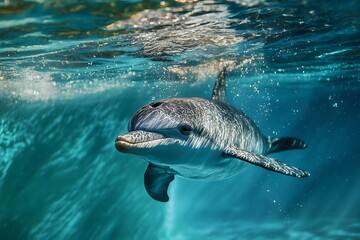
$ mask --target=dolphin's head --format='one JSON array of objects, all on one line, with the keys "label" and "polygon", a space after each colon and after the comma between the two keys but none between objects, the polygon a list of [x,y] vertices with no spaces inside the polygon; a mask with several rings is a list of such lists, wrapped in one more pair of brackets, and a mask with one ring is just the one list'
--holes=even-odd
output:
[{"label": "dolphin's head", "polygon": [[116,138],[115,145],[118,151],[137,155],[155,163],[164,164],[174,164],[183,162],[184,158],[196,155],[197,150],[207,148],[211,140],[204,129],[203,118],[205,113],[203,108],[199,107],[201,100],[195,99],[178,99],[174,98],[151,103],[143,107],[137,111],[129,122],[128,127],[128,133],[121,135]]}]

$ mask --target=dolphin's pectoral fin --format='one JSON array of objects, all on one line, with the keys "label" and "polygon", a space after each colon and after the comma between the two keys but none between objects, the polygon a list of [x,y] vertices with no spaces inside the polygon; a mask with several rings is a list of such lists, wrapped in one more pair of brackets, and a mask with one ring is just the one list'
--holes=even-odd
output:
[{"label": "dolphin's pectoral fin", "polygon": [[165,202],[167,202],[169,199],[167,192],[168,187],[170,183],[170,182],[174,180],[174,175],[166,172],[166,169],[160,167],[153,164],[149,164],[146,171],[144,175],[144,181],[145,187],[149,195],[154,199],[158,201]]},{"label": "dolphin's pectoral fin", "polygon": [[281,138],[270,138],[269,141],[269,148],[267,153],[271,153],[288,150],[293,149],[303,149],[307,147],[306,143],[300,139],[288,137],[283,137]]},{"label": "dolphin's pectoral fin", "polygon": [[289,166],[284,163],[283,163],[272,158],[267,157],[259,154],[252,153],[247,151],[235,149],[229,149],[225,150],[224,154],[227,156],[230,156],[247,162],[264,168],[271,171],[277,172],[283,174],[301,178],[304,177],[310,176],[310,173],[306,171],[299,169],[295,167]]},{"label": "dolphin's pectoral fin", "polygon": [[213,100],[219,101],[222,102],[226,102],[226,96],[225,89],[226,85],[225,81],[226,73],[226,67],[224,67],[220,72],[219,74],[213,90],[212,99]]}]

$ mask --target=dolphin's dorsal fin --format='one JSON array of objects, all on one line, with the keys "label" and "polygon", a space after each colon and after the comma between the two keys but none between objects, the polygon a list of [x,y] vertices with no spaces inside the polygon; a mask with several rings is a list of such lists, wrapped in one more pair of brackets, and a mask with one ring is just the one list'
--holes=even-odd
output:
[{"label": "dolphin's dorsal fin", "polygon": [[226,102],[226,95],[225,90],[226,86],[225,79],[227,71],[225,66],[220,72],[219,74],[213,90],[212,99],[213,100],[219,101],[222,102]]},{"label": "dolphin's dorsal fin", "polygon": [[231,148],[227,148],[224,152],[224,156],[227,157],[232,157],[259,166],[268,170],[287,175],[301,178],[310,176],[310,173],[308,172],[292,166],[290,166],[284,163],[263,155],[253,153],[240,149]]},{"label": "dolphin's dorsal fin", "polygon": [[167,173],[166,169],[165,169],[161,167],[150,163],[148,166],[146,171],[144,175],[144,181],[145,187],[149,195],[154,199],[158,201],[165,202],[167,202],[169,199],[167,192],[168,187],[170,183],[170,182],[174,180],[174,175],[169,173]]}]

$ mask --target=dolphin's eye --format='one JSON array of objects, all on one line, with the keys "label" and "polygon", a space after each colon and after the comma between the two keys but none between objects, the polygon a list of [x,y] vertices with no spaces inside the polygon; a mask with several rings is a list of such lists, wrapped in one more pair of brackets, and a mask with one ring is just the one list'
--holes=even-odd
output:
[{"label": "dolphin's eye", "polygon": [[186,135],[187,136],[191,134],[192,130],[192,129],[191,127],[187,125],[184,125],[180,127],[179,130],[182,135]]},{"label": "dolphin's eye", "polygon": [[148,104],[153,108],[155,108],[163,104],[164,103],[160,101],[159,102],[155,102]]}]

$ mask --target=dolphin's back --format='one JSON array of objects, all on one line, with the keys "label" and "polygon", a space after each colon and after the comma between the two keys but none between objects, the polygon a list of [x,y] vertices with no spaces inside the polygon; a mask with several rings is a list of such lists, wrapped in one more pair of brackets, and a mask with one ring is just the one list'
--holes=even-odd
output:
[{"label": "dolphin's back", "polygon": [[289,137],[273,138],[263,135],[257,125],[248,117],[242,111],[238,110],[233,107],[222,102],[215,101],[211,101],[216,107],[220,121],[217,123],[223,125],[224,132],[228,134],[224,139],[228,139],[227,144],[231,146],[251,152],[261,154],[266,154],[288,150],[295,149],[302,149],[306,148],[306,143],[300,139]]},{"label": "dolphin's back", "polygon": [[261,132],[255,123],[241,111],[238,110],[220,101],[197,98],[195,100],[197,105],[202,109],[201,112],[204,131],[207,131],[208,136],[213,140],[220,149],[223,149],[230,146],[261,154],[268,150],[268,140]]}]

